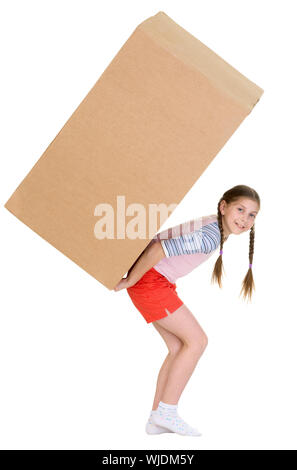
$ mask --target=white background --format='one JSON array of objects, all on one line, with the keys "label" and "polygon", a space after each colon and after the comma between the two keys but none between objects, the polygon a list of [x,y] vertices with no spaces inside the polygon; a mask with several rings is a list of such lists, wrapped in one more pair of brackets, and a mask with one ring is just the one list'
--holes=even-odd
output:
[{"label": "white background", "polygon": [[[1,66],[1,218],[0,414],[0,447],[6,449],[297,449],[296,372],[296,169],[296,21],[294,1],[129,1],[25,1],[2,2],[0,16]],[[12,215],[3,206],[92,87],[139,23],[161,10],[264,90],[261,99],[163,226],[162,230],[195,217],[215,213],[218,200],[226,190],[237,184],[253,186],[261,196],[261,210],[257,218],[253,270],[256,288],[251,305],[239,299],[241,284],[248,267],[248,233],[230,237],[224,248],[225,275],[222,289],[209,283],[216,256],[177,282],[177,291],[208,335],[209,343],[179,401],[179,414],[203,433],[201,437],[185,437],[174,434],[148,436],[144,429],[153,401],[158,372],[167,352],[165,344],[152,325],[147,325],[124,290],[117,293],[110,291]]]}]

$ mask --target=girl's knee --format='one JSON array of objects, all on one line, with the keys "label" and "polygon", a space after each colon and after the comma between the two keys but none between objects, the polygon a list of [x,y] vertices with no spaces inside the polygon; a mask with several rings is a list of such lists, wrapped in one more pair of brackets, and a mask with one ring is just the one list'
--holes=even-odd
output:
[{"label": "girl's knee", "polygon": [[177,340],[173,342],[167,343],[167,347],[170,355],[173,356],[177,355],[182,348],[183,347],[183,343],[180,339]]},{"label": "girl's knee", "polygon": [[208,344],[208,338],[206,334],[204,334],[203,337],[203,342],[204,350]]},{"label": "girl's knee", "polygon": [[208,338],[206,334],[204,334],[203,337],[202,345],[203,351],[204,351],[208,344]]},{"label": "girl's knee", "polygon": [[189,339],[187,342],[187,346],[192,349],[193,353],[199,355],[204,351],[208,343],[208,337],[203,333],[204,334],[199,333],[199,334],[190,338]]},{"label": "girl's knee", "polygon": [[[180,343],[178,347],[178,350],[184,345],[191,348],[193,353],[199,355],[206,347],[208,343],[208,339],[207,336],[197,320],[184,303],[183,305],[170,315],[156,322],[169,333],[173,334],[175,339],[178,339]],[[176,354],[176,342],[174,342],[173,346]],[[172,339],[171,335],[168,340]],[[168,343],[167,345],[170,350]]]},{"label": "girl's knee", "polygon": [[153,325],[160,334],[165,342],[169,353],[171,356],[175,356],[181,349],[183,345],[183,341],[177,336],[169,331],[165,328],[159,324],[159,321],[157,321],[153,323]]}]

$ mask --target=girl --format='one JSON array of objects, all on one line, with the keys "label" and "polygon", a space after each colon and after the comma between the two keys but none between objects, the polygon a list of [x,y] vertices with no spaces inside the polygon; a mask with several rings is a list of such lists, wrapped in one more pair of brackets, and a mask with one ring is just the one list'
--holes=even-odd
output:
[{"label": "girl", "polygon": [[164,231],[155,236],[128,272],[127,277],[122,279],[113,290],[117,291],[126,288],[131,300],[143,316],[147,323],[152,323],[165,342],[169,352],[159,372],[152,410],[145,429],[148,434],[158,434],[166,432],[172,432],[184,435],[202,435],[198,430],[188,425],[177,413],[178,401],[197,364],[208,342],[208,338],[198,322],[191,312],[177,295],[175,282],[178,277],[184,276],[207,259],[220,247],[220,254],[215,264],[211,280],[221,286],[223,245],[231,234],[237,235],[249,231],[249,268],[243,281],[241,293],[250,300],[254,286],[252,270],[255,230],[255,218],[260,209],[260,198],[255,190],[245,185],[237,185],[224,193],[217,206],[217,214],[193,220]]}]

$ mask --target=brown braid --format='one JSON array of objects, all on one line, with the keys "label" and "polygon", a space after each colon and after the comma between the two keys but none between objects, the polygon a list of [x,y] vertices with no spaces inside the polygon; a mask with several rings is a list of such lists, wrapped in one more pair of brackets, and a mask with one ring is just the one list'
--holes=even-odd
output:
[{"label": "brown braid", "polygon": [[[250,266],[245,277],[242,283],[242,288],[240,294],[244,293],[243,294],[243,299],[249,298],[247,300],[251,300],[252,293],[255,288],[252,271],[253,270]],[[251,227],[250,231],[249,246],[249,263],[252,264],[254,251],[255,226],[255,224]]]},{"label": "brown braid", "polygon": [[[217,282],[220,288],[222,287],[222,272],[223,268],[222,255],[220,254],[215,264],[211,279],[212,284],[213,283]],[[222,200],[222,197],[218,204],[217,208],[218,224],[220,231],[220,251],[223,250],[224,239],[224,235],[222,221],[222,215],[220,211],[220,204]]]},{"label": "brown braid", "polygon": [[[257,202],[260,209],[260,198],[257,192],[253,189],[244,185],[237,185],[224,193],[219,202],[217,208],[217,212],[218,224],[220,232],[220,250],[223,250],[224,240],[224,234],[222,222],[222,215],[220,209],[220,205],[223,200],[228,204],[235,201],[241,197],[247,197]],[[240,296],[243,292],[243,299],[251,300],[253,290],[255,288],[252,269],[250,266],[243,281]],[[211,278],[211,283],[217,282],[220,288],[222,287],[222,273],[223,269],[222,255],[220,254],[216,261]],[[249,239],[249,264],[252,264],[254,252],[255,230],[255,222],[250,230]]]}]

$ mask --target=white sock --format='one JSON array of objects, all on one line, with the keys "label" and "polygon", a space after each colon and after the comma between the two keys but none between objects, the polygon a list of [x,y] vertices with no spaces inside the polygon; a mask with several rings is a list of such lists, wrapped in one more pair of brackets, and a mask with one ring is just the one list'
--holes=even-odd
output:
[{"label": "white sock", "polygon": [[151,410],[150,414],[146,427],[146,432],[149,434],[158,434],[167,433],[171,433],[174,432],[168,429],[157,425],[153,422],[152,417],[157,411],[158,410]]},{"label": "white sock", "polygon": [[198,430],[190,426],[178,415],[177,411],[178,405],[167,404],[161,401],[160,400],[158,408],[154,414],[153,412],[151,419],[156,425],[164,427],[178,434],[185,435],[200,436],[201,434]]}]

